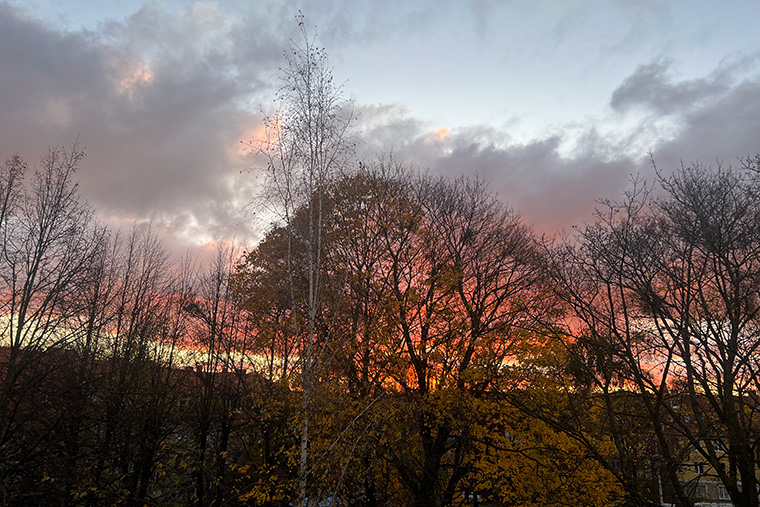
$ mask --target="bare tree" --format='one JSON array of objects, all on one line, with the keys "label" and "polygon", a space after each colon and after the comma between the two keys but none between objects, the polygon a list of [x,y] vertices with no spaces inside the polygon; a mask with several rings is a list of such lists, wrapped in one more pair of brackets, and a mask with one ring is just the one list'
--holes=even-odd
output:
[{"label": "bare tree", "polygon": [[[399,343],[398,361],[392,375],[409,410],[407,438],[391,451],[391,460],[415,505],[441,506],[451,504],[468,469],[465,457],[470,450],[473,415],[467,411],[467,403],[495,390],[504,378],[510,358],[514,358],[542,308],[540,277],[536,268],[536,250],[530,229],[523,225],[520,217],[496,198],[482,181],[435,179],[422,175],[400,183],[401,195],[388,202],[391,208],[400,207],[387,216],[383,230],[385,251],[377,277],[384,281],[387,301],[384,319]],[[408,445],[418,445],[422,452],[414,453]]]},{"label": "bare tree", "polygon": [[84,150],[75,144],[70,149],[50,148],[27,186],[23,180],[27,165],[16,155],[3,164],[0,179],[0,235],[3,241],[0,262],[0,306],[4,357],[0,391],[0,452],[2,464],[0,475],[6,495],[20,484],[17,480],[35,476],[29,469],[49,428],[41,428],[35,433],[33,424],[26,424],[23,420],[47,420],[40,412],[47,408],[33,399],[35,389],[44,383],[59,366],[41,360],[42,352],[51,348],[68,346],[74,337],[65,331],[70,320],[82,308],[77,303],[78,292],[97,253],[103,233],[93,224],[91,210],[80,201],[74,174],[84,155]]},{"label": "bare tree", "polygon": [[662,218],[663,239],[671,255],[658,265],[651,281],[642,286],[641,302],[651,313],[663,340],[670,339],[676,354],[674,377],[678,385],[679,405],[688,408],[689,414],[671,409],[668,416],[674,420],[673,428],[689,442],[725,487],[735,505],[758,506],[757,453],[760,443],[758,356],[760,352],[760,217],[760,174],[755,160],[742,169],[721,168],[714,170],[697,165],[676,171],[672,176],[660,178],[667,197],[657,201],[655,209]]},{"label": "bare tree", "polygon": [[[691,505],[695,500],[690,486],[682,484],[677,469],[692,452],[702,457],[704,474],[722,482],[735,505],[756,506],[758,433],[757,360],[760,337],[758,330],[760,247],[760,208],[758,198],[760,184],[755,161],[749,160],[745,169],[709,169],[701,166],[683,167],[669,176],[659,175],[660,195],[634,190],[623,203],[609,203],[596,222],[581,230],[575,243],[568,242],[555,252],[554,286],[569,310],[564,329],[556,337],[566,344],[573,372],[588,385],[588,393],[601,402],[621,466],[616,472],[630,495],[637,499],[636,466],[623,421],[635,418],[646,421],[654,438],[646,453],[651,458],[650,473],[664,477],[680,505]],[[578,384],[568,387],[569,402],[580,400]],[[636,410],[619,402],[625,397],[635,399]],[[578,438],[585,439],[580,423],[573,430]]]},{"label": "bare tree", "polygon": [[[298,42],[293,41],[285,54],[286,64],[282,71],[283,85],[277,95],[281,105],[275,114],[265,119],[267,138],[265,142],[254,146],[256,152],[266,157],[270,202],[283,219],[288,233],[288,274],[291,286],[292,336],[297,339],[302,401],[299,471],[299,507],[304,507],[307,497],[309,426],[309,411],[316,371],[319,367],[320,356],[314,352],[317,335],[317,318],[323,303],[322,291],[323,235],[324,208],[327,185],[346,165],[353,155],[353,142],[349,131],[354,119],[351,103],[343,97],[341,87],[335,84],[325,50],[317,46],[316,37],[308,33],[303,15],[299,13],[298,20],[301,37]],[[297,270],[303,268],[306,274],[307,290],[302,296],[296,292],[294,277]],[[303,250],[305,267],[293,266],[295,248]],[[302,227],[298,225],[296,212],[299,208],[307,211]],[[306,308],[305,323],[299,320],[300,308]]]},{"label": "bare tree", "polygon": [[[546,330],[564,347],[564,356],[570,376],[554,375],[557,390],[567,395],[565,402],[557,407],[528,403],[527,409],[577,438],[616,476],[626,492],[629,502],[642,505],[654,500],[652,485],[642,481],[646,477],[663,475],[682,505],[689,505],[690,501],[677,476],[678,448],[667,435],[662,422],[664,418],[664,399],[669,392],[675,358],[672,341],[660,338],[655,327],[648,326],[651,314],[640,303],[640,283],[651,279],[652,269],[669,259],[656,222],[651,212],[651,190],[637,180],[623,202],[604,201],[597,211],[597,221],[580,230],[577,236],[549,251],[550,273],[555,291],[565,306],[566,314]],[[604,435],[610,435],[615,450],[611,455],[603,450]],[[605,415],[592,423],[592,413]],[[649,462],[656,455],[659,463]]]},{"label": "bare tree", "polygon": [[188,269],[175,269],[169,261],[167,253],[151,228],[135,227],[126,238],[114,237],[89,292],[85,294],[94,314],[88,318],[87,327],[98,330],[91,342],[97,341],[94,349],[96,356],[98,416],[92,442],[94,458],[90,470],[92,489],[82,492],[88,499],[107,498],[114,503],[122,501],[133,504],[142,504],[150,498],[156,464],[166,457],[169,447],[162,444],[177,430],[180,395],[177,385],[179,347],[184,346],[187,324],[184,309],[192,289]]},{"label": "bare tree", "polygon": [[193,362],[195,366],[193,374],[188,376],[186,389],[191,398],[190,407],[193,418],[193,431],[196,452],[194,480],[195,502],[199,505],[208,505],[207,492],[213,495],[212,505],[221,505],[230,500],[232,489],[228,483],[229,467],[233,456],[230,452],[231,441],[242,422],[238,416],[249,394],[247,383],[249,372],[255,366],[248,354],[251,344],[247,313],[240,303],[240,295],[234,291],[231,281],[238,258],[237,249],[222,243],[208,266],[199,273],[196,285],[196,295],[185,308],[193,322],[188,338],[199,352]]}]

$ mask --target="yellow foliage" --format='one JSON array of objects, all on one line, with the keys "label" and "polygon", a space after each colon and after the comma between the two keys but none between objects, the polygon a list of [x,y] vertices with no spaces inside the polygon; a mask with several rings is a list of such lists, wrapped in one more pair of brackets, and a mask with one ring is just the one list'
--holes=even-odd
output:
[{"label": "yellow foliage", "polygon": [[486,400],[477,400],[474,407],[482,416],[484,423],[475,428],[473,436],[475,443],[472,454],[473,470],[463,483],[469,490],[476,491],[492,500],[506,504],[530,507],[549,506],[575,506],[602,507],[616,504],[622,497],[622,492],[614,477],[596,461],[589,456],[581,445],[565,435],[555,432],[543,422],[520,413],[499,402]]}]

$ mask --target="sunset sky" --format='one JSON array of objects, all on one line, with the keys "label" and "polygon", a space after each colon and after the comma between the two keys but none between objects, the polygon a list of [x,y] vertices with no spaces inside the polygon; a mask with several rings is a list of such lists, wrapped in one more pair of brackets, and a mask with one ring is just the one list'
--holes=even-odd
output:
[{"label": "sunset sky", "polygon": [[681,163],[732,164],[760,149],[760,1],[717,2],[713,0],[459,1],[282,0],[198,2],[14,0],[0,4],[0,156],[3,160],[17,151],[33,164],[48,147],[79,139],[88,151],[79,175],[83,194],[104,220],[124,228],[151,219],[172,248],[234,238],[251,245],[261,230],[241,210],[255,194],[257,161],[239,144],[261,129],[261,111],[271,112],[284,50],[297,32],[296,14],[302,9],[308,26],[315,28],[347,97],[356,101],[361,156],[372,158],[392,150],[396,157],[436,173],[452,176],[479,174],[539,232],[554,232],[589,219],[597,198],[619,196],[633,173],[653,178],[647,155],[650,151],[665,172]]}]

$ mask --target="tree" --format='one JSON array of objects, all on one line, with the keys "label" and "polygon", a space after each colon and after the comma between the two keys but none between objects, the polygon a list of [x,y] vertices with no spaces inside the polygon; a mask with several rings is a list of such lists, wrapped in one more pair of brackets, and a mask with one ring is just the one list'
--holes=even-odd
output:
[{"label": "tree", "polygon": [[[556,389],[567,394],[564,411],[530,405],[533,413],[548,415],[555,424],[562,420],[562,413],[574,414],[559,426],[577,437],[617,476],[631,503],[644,504],[650,496],[649,486],[641,482],[645,456],[655,454],[664,458],[662,470],[682,503],[689,501],[677,475],[676,452],[659,422],[663,417],[661,400],[667,393],[673,359],[672,346],[658,340],[648,327],[643,325],[648,316],[637,301],[638,291],[627,282],[626,276],[635,269],[645,272],[665,255],[654,229],[655,222],[646,215],[650,191],[637,182],[623,203],[605,202],[597,212],[597,221],[579,232],[576,244],[569,241],[548,253],[555,292],[564,303],[567,314],[547,332],[563,345],[570,377],[559,373],[554,376]],[[604,455],[597,450],[604,434],[610,436],[615,446],[615,456]],[[600,427],[588,426],[588,415],[600,409],[604,412]],[[638,427],[642,419],[650,429],[643,438],[636,437],[628,430]],[[653,449],[649,444],[649,433],[657,436]]]},{"label": "tree", "polygon": [[227,244],[219,247],[209,266],[198,274],[195,297],[187,303],[185,309],[192,321],[187,338],[193,348],[197,350],[197,356],[193,361],[195,367],[185,380],[186,395],[190,398],[188,413],[192,414],[192,434],[195,442],[194,449],[196,455],[192,466],[194,478],[194,500],[197,506],[224,504],[232,498],[232,488],[228,483],[230,466],[235,464],[235,456],[230,443],[241,424],[240,411],[246,406],[251,394],[248,371],[252,365],[248,357],[250,332],[246,313],[233,290],[231,279],[238,255],[235,249]]},{"label": "tree", "polygon": [[0,234],[2,241],[0,260],[0,310],[3,316],[1,332],[5,354],[0,375],[0,472],[4,496],[17,494],[29,486],[25,481],[41,479],[39,464],[45,438],[55,420],[49,404],[41,403],[35,396],[56,396],[50,392],[43,393],[44,387],[60,370],[61,365],[44,360],[42,353],[47,349],[67,347],[73,339],[71,334],[62,332],[81,309],[78,299],[78,292],[97,253],[104,232],[93,223],[90,209],[80,202],[74,174],[85,152],[76,143],[69,149],[52,147],[42,159],[29,184],[23,180],[27,165],[16,155],[4,163],[0,177]]},{"label": "tree", "polygon": [[[540,506],[592,506],[599,507],[619,504],[622,492],[614,476],[602,466],[586,448],[575,439],[555,430],[539,419],[521,412],[494,396],[475,402],[476,409],[482,416],[473,433],[474,446],[471,451],[470,471],[463,481],[470,498],[483,497],[484,502],[498,502],[503,505]],[[542,404],[553,404],[552,393],[533,391],[532,395],[543,398]]]},{"label": "tree", "polygon": [[75,498],[89,502],[125,503],[135,505],[158,500],[156,482],[158,464],[170,462],[171,447],[165,444],[172,439],[181,423],[179,410],[181,400],[178,382],[179,351],[186,333],[187,317],[183,309],[190,296],[191,287],[186,270],[175,270],[169,261],[168,254],[150,227],[135,227],[124,239],[116,233],[104,251],[101,261],[93,266],[93,277],[82,297],[90,311],[82,314],[82,328],[88,330],[87,337],[76,350],[84,360],[91,361],[94,375],[89,403],[96,411],[87,431],[88,453],[85,469],[74,492]]},{"label": "tree", "polygon": [[[379,205],[396,184],[373,176],[370,171],[360,171],[337,180],[325,188],[323,200],[323,250],[320,276],[324,287],[323,304],[315,320],[319,339],[314,343],[321,359],[319,367],[315,369],[314,400],[311,404],[313,423],[319,434],[312,432],[309,445],[314,459],[308,471],[323,488],[310,488],[311,494],[335,496],[352,481],[352,471],[356,470],[354,458],[359,454],[368,468],[376,461],[361,453],[365,450],[373,451],[359,443],[367,423],[374,416],[374,404],[385,390],[382,384],[389,374],[384,365],[394,357],[380,319],[383,311],[374,273],[382,253],[379,225],[384,218]],[[245,255],[236,279],[257,331],[258,345],[267,358],[267,373],[274,382],[287,387],[294,371],[293,346],[287,338],[292,332],[291,290],[299,301],[308,290],[305,249],[296,243],[289,254],[294,270],[287,284],[288,235],[286,225],[271,230],[257,248]],[[309,214],[305,206],[296,210],[294,228],[305,230]],[[362,485],[372,498],[372,479],[358,471],[368,479]],[[296,319],[306,319],[306,306],[302,305],[294,310],[301,313]]]},{"label": "tree", "polygon": [[401,359],[411,367],[397,370],[394,377],[408,400],[414,407],[415,433],[422,451],[418,461],[399,454],[395,459],[400,477],[413,496],[415,505],[449,505],[468,467],[464,459],[471,441],[474,421],[463,399],[476,399],[497,388],[508,372],[508,364],[528,337],[538,314],[542,311],[541,284],[534,264],[537,258],[530,230],[522,224],[519,216],[496,199],[482,181],[420,178],[410,189],[411,213],[398,215],[401,222],[388,228],[386,259],[380,276],[386,281],[391,304],[385,317],[393,326],[401,347]]},{"label": "tree", "polygon": [[[254,145],[255,151],[266,158],[270,202],[283,219],[287,230],[288,246],[288,274],[291,286],[292,328],[291,336],[296,339],[302,397],[299,472],[299,507],[304,507],[307,498],[309,425],[309,414],[315,372],[320,366],[321,357],[315,350],[317,335],[316,321],[323,303],[323,286],[321,278],[323,244],[324,192],[331,179],[342,170],[353,155],[353,143],[349,133],[354,117],[350,102],[344,99],[340,87],[335,85],[325,50],[316,46],[316,39],[308,33],[303,15],[299,13],[298,20],[301,39],[299,43],[292,41],[289,50],[285,52],[286,65],[282,71],[283,84],[278,95],[281,105],[275,114],[264,119],[268,139],[263,143]],[[301,248],[304,254],[305,270],[308,287],[304,294],[296,294],[294,277],[298,267],[293,265],[294,248]],[[307,204],[304,228],[296,227],[296,210]],[[305,323],[299,320],[298,307],[306,308]]]},{"label": "tree", "polygon": [[569,305],[565,328],[554,335],[565,344],[577,379],[583,378],[589,393],[603,401],[611,435],[618,450],[623,484],[631,497],[638,497],[621,420],[624,408],[618,403],[623,389],[636,399],[637,417],[645,419],[655,440],[652,452],[659,458],[658,471],[669,483],[680,505],[690,505],[693,500],[678,478],[677,468],[692,449],[697,452],[725,487],[736,505],[757,506],[755,453],[758,445],[757,397],[758,299],[757,266],[760,252],[757,160],[748,160],[743,169],[719,168],[713,171],[701,166],[683,167],[669,176],[659,175],[660,195],[654,196],[635,187],[624,203],[609,203],[595,223],[581,230],[575,243],[567,242],[554,252],[554,280],[558,295]]},{"label": "tree", "polygon": [[[385,440],[382,447],[388,453],[382,457],[416,505],[450,505],[469,466],[464,460],[470,447],[474,420],[463,399],[476,399],[495,387],[507,371],[507,362],[527,335],[541,306],[541,290],[534,266],[536,252],[529,229],[479,181],[434,179],[382,162],[374,166],[364,164],[359,171],[325,187],[322,203],[324,248],[320,277],[329,294],[340,294],[314,316],[321,339],[315,342],[324,358],[317,372],[320,386],[329,386],[332,394],[320,389],[322,403],[312,405],[341,438],[311,440],[315,449],[348,448],[346,460],[374,456],[358,440],[361,435],[382,433],[399,437]],[[248,258],[241,276],[253,280],[247,287],[265,288],[266,294],[249,293],[250,298],[276,306],[275,290],[260,281],[272,279],[268,269],[280,270],[283,265],[262,254],[283,243],[284,234],[275,228]],[[339,485],[344,479],[363,486],[367,502],[378,501],[374,472],[361,478],[339,473],[332,482]],[[293,223],[283,226],[299,230],[307,228],[310,202],[295,211]],[[294,293],[308,290],[306,267],[291,278]],[[289,259],[305,259],[305,249],[291,249]],[[322,463],[333,471],[344,469],[329,460]],[[346,427],[339,432],[333,428],[340,419]],[[387,418],[389,413],[403,414],[398,421]],[[307,304],[293,312],[307,312]],[[338,393],[347,393],[348,398],[338,399]]]},{"label": "tree", "polygon": [[689,445],[698,451],[726,488],[735,505],[758,506],[756,452],[760,444],[760,428],[757,391],[760,387],[758,366],[760,294],[760,167],[756,158],[740,169],[718,167],[715,171],[696,165],[679,171],[660,181],[668,196],[657,202],[655,210],[663,217],[662,226],[668,249],[672,254],[667,263],[660,263],[652,281],[643,286],[642,302],[651,312],[662,340],[669,339],[674,345],[677,361],[674,373],[684,405],[690,409],[694,423],[689,422],[670,405],[674,430],[688,439]]}]

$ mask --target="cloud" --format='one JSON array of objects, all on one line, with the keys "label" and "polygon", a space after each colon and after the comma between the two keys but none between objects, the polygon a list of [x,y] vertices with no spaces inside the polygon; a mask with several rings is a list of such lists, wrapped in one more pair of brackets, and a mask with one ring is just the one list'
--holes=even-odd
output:
[{"label": "cloud", "polygon": [[370,158],[383,151],[406,151],[409,144],[414,142],[420,135],[426,126],[424,121],[411,117],[408,111],[403,105],[395,104],[359,105],[356,109],[358,119],[357,126],[362,142],[358,147],[359,157]]},{"label": "cloud", "polygon": [[[741,55],[737,54],[723,60],[720,65],[706,76],[692,79],[678,80],[672,70],[673,62],[661,61],[639,66],[612,94],[610,104],[618,114],[625,114],[634,107],[643,112],[636,127],[628,136],[627,144],[637,144],[642,139],[648,139],[648,149],[652,151],[661,170],[670,171],[685,163],[699,162],[713,165],[719,162],[733,163],[740,158],[757,153],[760,149],[760,72],[758,54]],[[660,137],[653,137],[651,132],[661,132]],[[665,123],[670,128],[662,128]]]},{"label": "cloud", "polygon": [[[447,127],[447,136],[440,135],[439,127],[415,118],[401,105],[377,105],[360,109],[361,128],[371,149],[392,148],[397,158],[409,161],[434,173],[454,177],[477,174],[485,178],[504,200],[518,210],[541,232],[552,233],[590,220],[599,198],[617,199],[628,186],[632,176],[640,175],[652,181],[656,176],[647,158],[652,151],[660,170],[666,173],[680,166],[681,160],[688,164],[697,161],[705,163],[730,162],[760,152],[760,80],[757,76],[757,58],[738,55],[725,61],[705,77],[678,81],[671,72],[672,63],[660,61],[639,67],[616,88],[611,97],[612,116],[604,119],[594,118],[555,128],[547,135],[518,143],[508,130],[485,126],[464,128]],[[633,123],[625,124],[628,109],[635,107],[644,109]]]},{"label": "cloud", "polygon": [[743,81],[717,100],[684,114],[682,129],[675,138],[656,147],[653,151],[659,166],[666,170],[677,168],[682,160],[687,165],[697,161],[715,166],[718,162],[736,165],[737,159],[760,153],[760,87],[760,79]]},{"label": "cloud", "polygon": [[[255,239],[249,228],[238,226],[248,218],[240,211],[255,194],[256,180],[248,170],[260,164],[239,145],[261,126],[260,108],[272,109],[283,52],[291,38],[297,39],[296,6],[290,2],[271,1],[267,7],[230,15],[215,3],[198,2],[173,12],[158,3],[147,3],[123,20],[106,19],[91,29],[70,30],[42,22],[26,10],[0,1],[0,47],[11,48],[0,53],[0,158],[19,152],[32,163],[49,145],[66,144],[78,138],[88,151],[80,172],[80,187],[85,197],[104,219],[118,225],[149,220],[161,221],[174,243],[219,239],[235,235]],[[331,2],[307,16],[307,23],[320,25],[320,43],[374,40],[399,30],[418,28],[425,9],[405,7],[388,12],[370,3],[360,5]]]},{"label": "cloud", "polygon": [[461,129],[446,129],[447,135],[441,135],[441,129],[410,117],[405,109],[396,105],[362,107],[360,118],[364,137],[392,149],[395,157],[434,173],[455,178],[462,175],[483,177],[504,201],[524,215],[526,222],[533,224],[538,232],[551,234],[590,218],[598,198],[618,195],[627,183],[629,176],[638,171],[638,162],[624,156],[609,158],[610,147],[589,132],[583,138],[576,140],[577,146],[570,156],[563,155],[560,149],[565,139],[559,134],[525,143],[513,142],[508,132],[484,126]]},{"label": "cloud", "polygon": [[676,82],[673,81],[672,60],[662,60],[638,66],[634,73],[625,79],[623,83],[612,93],[610,104],[614,111],[623,112],[636,107],[641,107],[662,115],[676,114],[691,110],[721,97],[730,90],[740,72],[752,64],[755,58],[739,58],[726,61],[706,77]]},{"label": "cloud", "polygon": [[239,210],[252,195],[251,184],[239,173],[252,165],[250,157],[241,157],[239,141],[261,121],[256,106],[272,93],[272,80],[288,37],[271,24],[254,18],[238,19],[221,12],[212,4],[197,4],[177,14],[170,14],[150,3],[125,20],[102,23],[98,31],[63,31],[31,17],[26,11],[0,2],[0,46],[7,49],[0,54],[0,157],[19,152],[32,162],[51,144],[66,144],[79,137],[89,153],[80,171],[82,193],[101,215],[116,223],[154,219],[166,221],[174,235],[186,238],[217,238],[247,234],[237,226],[243,219]]},{"label": "cloud", "polygon": [[494,142],[486,144],[468,142],[464,138],[455,143],[449,154],[437,160],[434,166],[435,170],[448,175],[458,174],[483,175],[502,198],[525,216],[526,221],[534,225],[538,232],[553,233],[588,219],[598,198],[618,195],[631,173],[636,171],[636,164],[632,160],[624,158],[609,160],[593,150],[567,157],[561,155],[559,149],[563,139],[558,135],[521,144],[500,145]]},{"label": "cloud", "polygon": [[[235,15],[221,10],[215,3],[199,3],[174,12],[150,2],[126,19],[104,21],[95,28],[72,31],[48,25],[21,8],[0,4],[0,158],[18,151],[32,163],[51,144],[65,144],[78,137],[89,150],[80,174],[82,193],[104,219],[119,225],[154,219],[173,245],[236,237],[254,240],[241,209],[254,194],[257,180],[247,171],[260,163],[241,148],[240,140],[256,137],[261,127],[260,103],[268,110],[277,87],[277,71],[289,39],[297,35],[294,2],[271,1],[262,8]],[[453,177],[478,174],[490,181],[493,189],[541,232],[551,232],[589,219],[597,198],[618,196],[632,173],[652,174],[646,163],[646,150],[651,148],[661,168],[677,167],[680,160],[728,161],[760,151],[760,90],[756,55],[733,55],[708,74],[679,80],[675,60],[661,59],[638,67],[609,94],[609,118],[583,118],[571,125],[557,125],[527,141],[518,135],[519,118],[507,127],[440,125],[412,115],[404,104],[358,104],[361,157],[370,158],[391,150],[396,157],[436,173]],[[429,9],[399,1],[390,9],[375,3],[328,1],[306,21],[320,27],[320,43],[332,47],[370,44],[399,33],[432,31],[425,16],[445,16],[446,9]],[[464,20],[486,30],[487,18],[474,16]],[[491,9],[489,2],[481,3],[478,13]]]}]

